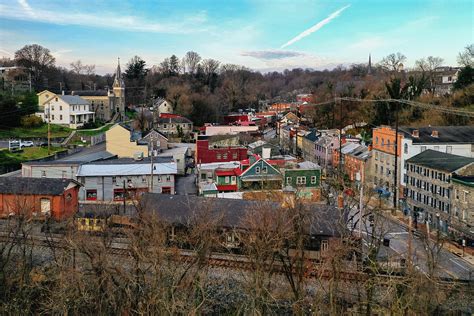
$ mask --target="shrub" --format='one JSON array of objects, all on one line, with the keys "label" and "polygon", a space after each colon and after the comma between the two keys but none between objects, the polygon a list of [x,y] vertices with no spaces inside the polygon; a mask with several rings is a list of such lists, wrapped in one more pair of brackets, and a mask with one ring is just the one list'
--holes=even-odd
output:
[{"label": "shrub", "polygon": [[41,126],[43,124],[43,120],[39,117],[34,115],[29,115],[27,116],[23,116],[21,119],[21,126],[26,128],[37,127]]}]

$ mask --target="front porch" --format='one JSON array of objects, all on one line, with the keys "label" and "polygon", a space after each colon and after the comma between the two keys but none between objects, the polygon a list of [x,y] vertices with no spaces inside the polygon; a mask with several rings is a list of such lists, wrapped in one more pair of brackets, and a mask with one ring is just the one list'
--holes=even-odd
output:
[{"label": "front porch", "polygon": [[95,113],[90,111],[83,111],[85,112],[72,113],[70,116],[70,122],[69,127],[73,129],[76,129],[81,127],[86,123],[91,122],[89,121],[95,122]]}]

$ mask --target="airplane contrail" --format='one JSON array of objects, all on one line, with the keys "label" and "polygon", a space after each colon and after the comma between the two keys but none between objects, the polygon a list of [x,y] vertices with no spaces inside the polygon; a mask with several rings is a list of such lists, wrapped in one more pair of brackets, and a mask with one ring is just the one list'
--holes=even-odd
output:
[{"label": "airplane contrail", "polygon": [[280,47],[284,48],[294,43],[311,34],[317,31],[337,17],[346,9],[351,6],[350,5],[350,4],[330,14],[328,17],[321,21],[316,24],[310,28],[304,31]]}]

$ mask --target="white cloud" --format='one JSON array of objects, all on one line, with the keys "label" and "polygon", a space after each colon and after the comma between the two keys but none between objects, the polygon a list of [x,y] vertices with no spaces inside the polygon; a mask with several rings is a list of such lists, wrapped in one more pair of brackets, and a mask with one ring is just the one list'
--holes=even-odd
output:
[{"label": "white cloud", "polygon": [[95,14],[88,12],[76,12],[63,10],[59,13],[53,10],[47,10],[39,8],[32,8],[26,0],[18,0],[19,7],[0,5],[0,17],[17,20],[32,21],[61,25],[75,25],[132,31],[156,33],[168,33],[181,34],[197,32],[207,30],[202,26],[207,20],[207,15],[206,11],[199,11],[196,15],[180,18],[181,22],[176,23],[164,22],[159,23],[145,20],[143,18],[130,15],[116,15],[99,12]]},{"label": "white cloud", "polygon": [[57,59],[61,58],[64,54],[67,54],[72,52],[72,50],[70,49],[62,49],[55,51],[51,52],[52,55]]},{"label": "white cloud", "polygon": [[327,24],[329,23],[334,19],[338,17],[343,11],[349,7],[350,7],[350,5],[346,5],[346,6],[332,13],[326,18],[316,24],[310,28],[304,31],[286,43],[281,46],[281,48],[284,48],[292,44],[313,33],[317,31]]},{"label": "white cloud", "polygon": [[265,60],[276,59],[283,59],[293,57],[302,56],[306,55],[303,53],[294,51],[276,50],[264,50],[260,51],[246,51],[241,53],[240,55],[243,56],[253,57],[259,59]]},{"label": "white cloud", "polygon": [[370,37],[364,38],[350,45],[350,49],[354,50],[358,50],[368,52],[384,46],[388,43],[387,42],[384,38],[385,37],[377,36],[372,36]]}]

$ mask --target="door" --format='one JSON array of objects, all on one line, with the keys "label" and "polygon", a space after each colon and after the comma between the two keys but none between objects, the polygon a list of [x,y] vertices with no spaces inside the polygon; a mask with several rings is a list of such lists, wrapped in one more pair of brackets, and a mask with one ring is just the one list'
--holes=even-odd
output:
[{"label": "door", "polygon": [[49,215],[51,210],[51,205],[50,199],[46,198],[42,198],[40,201],[41,209],[41,214],[44,215]]}]

